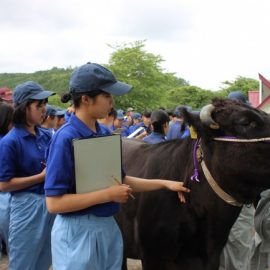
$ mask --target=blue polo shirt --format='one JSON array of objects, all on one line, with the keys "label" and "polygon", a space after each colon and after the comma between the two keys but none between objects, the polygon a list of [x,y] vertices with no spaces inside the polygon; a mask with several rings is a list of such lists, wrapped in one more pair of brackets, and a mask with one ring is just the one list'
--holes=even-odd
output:
[{"label": "blue polo shirt", "polygon": [[167,140],[177,139],[182,139],[188,137],[190,134],[189,129],[187,126],[184,131],[181,131],[181,125],[180,121],[177,120],[176,122],[169,126],[169,130],[166,137],[167,137]]},{"label": "blue polo shirt", "polygon": [[[36,135],[31,134],[23,127],[13,127],[9,133],[3,137],[0,142],[0,182],[6,182],[10,181],[13,177],[26,177],[38,174],[43,170],[44,166],[45,156],[45,152],[48,146],[51,137],[49,133],[39,128],[36,128]],[[24,189],[18,190],[10,193],[31,192],[39,194],[44,194],[44,183],[39,183]]]},{"label": "blue polo shirt", "polygon": [[52,136],[55,132],[54,128],[51,128],[39,127],[46,132],[47,132]]},{"label": "blue polo shirt", "polygon": [[151,134],[143,138],[143,141],[148,142],[146,143],[154,144],[166,141],[166,139],[164,135],[160,133],[154,132],[151,133]]},{"label": "blue polo shirt", "polygon": [[[56,196],[66,194],[74,194],[76,185],[75,180],[74,153],[72,142],[73,139],[78,139],[88,137],[94,137],[112,135],[109,129],[103,125],[101,125],[96,122],[96,128],[97,132],[94,132],[90,129],[79,119],[73,113],[68,122],[61,127],[54,135],[51,141],[48,153],[45,185],[45,195],[49,197],[52,196]],[[110,202],[109,203],[99,204],[79,211],[62,214],[65,215],[77,215],[92,214],[104,217],[113,215],[119,211],[119,203]],[[96,153],[88,153],[94,155]]]},{"label": "blue polo shirt", "polygon": [[139,128],[144,126],[144,123],[142,122],[140,122],[136,124],[130,126],[128,131],[130,135],[132,133]]},{"label": "blue polo shirt", "polygon": [[[129,131],[128,127],[127,127],[123,125],[120,127],[123,129],[120,135],[122,136],[120,137],[127,137],[129,135]],[[112,130],[112,132],[118,129],[113,125],[110,127],[110,130]]]}]

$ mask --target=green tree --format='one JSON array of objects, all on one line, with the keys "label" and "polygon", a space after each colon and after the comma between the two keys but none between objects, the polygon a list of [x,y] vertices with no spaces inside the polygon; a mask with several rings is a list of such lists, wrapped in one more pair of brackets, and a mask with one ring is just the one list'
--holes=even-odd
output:
[{"label": "green tree", "polygon": [[259,81],[254,79],[239,76],[233,81],[224,81],[223,84],[225,85],[220,92],[224,97],[227,97],[228,94],[233,91],[243,91],[243,93],[247,95],[249,90],[258,90],[259,88]]},{"label": "green tree", "polygon": [[118,108],[126,109],[128,107],[134,107],[137,111],[141,111],[147,108],[151,109],[166,105],[166,93],[172,88],[181,85],[186,85],[187,83],[184,79],[178,78],[172,73],[165,72],[161,67],[163,60],[161,56],[146,52],[144,49],[144,41],[138,41],[133,43],[114,46],[110,46],[115,49],[110,58],[108,68],[114,73],[118,80],[131,84],[133,86],[133,90],[127,95],[115,98],[116,106]]},{"label": "green tree", "polygon": [[170,90],[167,94],[168,107],[173,108],[179,105],[186,105],[191,106],[193,110],[199,109],[203,106],[209,103],[213,98],[217,96],[216,93],[209,90],[204,90],[198,87],[194,86],[180,86],[174,88]]}]

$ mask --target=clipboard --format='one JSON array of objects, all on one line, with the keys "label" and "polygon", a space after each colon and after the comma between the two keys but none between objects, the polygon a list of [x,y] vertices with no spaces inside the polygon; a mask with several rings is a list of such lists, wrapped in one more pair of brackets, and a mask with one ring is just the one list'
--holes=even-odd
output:
[{"label": "clipboard", "polygon": [[133,138],[140,133],[140,132],[145,130],[145,128],[144,127],[140,127],[137,129],[132,133],[128,136],[126,137],[129,138]]},{"label": "clipboard", "polygon": [[76,193],[83,193],[100,190],[101,189],[107,188],[113,185],[117,185],[111,176],[113,176],[121,181],[122,177],[122,154],[121,135],[111,135],[109,136],[93,137],[89,138],[75,139],[73,140],[74,156],[75,171],[76,187]]}]

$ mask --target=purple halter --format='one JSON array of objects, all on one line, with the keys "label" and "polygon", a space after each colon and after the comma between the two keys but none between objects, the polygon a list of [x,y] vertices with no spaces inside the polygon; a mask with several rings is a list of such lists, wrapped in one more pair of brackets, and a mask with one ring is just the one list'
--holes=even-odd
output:
[{"label": "purple halter", "polygon": [[198,146],[199,146],[200,139],[197,139],[194,146],[193,152],[193,156],[194,170],[194,174],[189,178],[193,181],[196,180],[194,181],[200,182],[199,177],[198,166],[198,162],[196,154]]},{"label": "purple halter", "polygon": [[[195,181],[200,182],[199,175],[199,171],[198,167],[199,167],[197,156],[197,151],[200,141],[200,139],[197,139],[194,146],[193,153],[194,172],[194,174],[190,177],[191,181]],[[236,137],[234,136],[224,136],[221,138],[230,139],[236,139]]]}]

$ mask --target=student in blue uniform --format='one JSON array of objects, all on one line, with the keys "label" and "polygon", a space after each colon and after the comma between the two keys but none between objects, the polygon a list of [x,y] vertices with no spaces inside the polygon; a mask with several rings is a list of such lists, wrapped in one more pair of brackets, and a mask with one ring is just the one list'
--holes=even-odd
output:
[{"label": "student in blue uniform", "polygon": [[182,139],[190,136],[190,132],[188,127],[187,125],[183,126],[183,119],[181,111],[181,108],[185,107],[186,108],[189,110],[191,110],[191,108],[187,106],[177,106],[174,112],[175,117],[175,121],[169,126],[169,130],[167,134],[167,138],[168,140],[177,139]]},{"label": "student in blue uniform", "polygon": [[55,130],[56,132],[66,121],[66,117],[65,119],[66,114],[66,110],[61,108],[57,108],[56,111],[56,117]]},{"label": "student in blue uniform", "polygon": [[[113,106],[112,95],[123,95],[131,90],[131,86],[118,81],[111,72],[98,64],[88,63],[76,69],[71,76],[70,83],[70,93],[63,97],[62,101],[67,102],[71,97],[74,101],[75,113],[65,125],[56,133],[52,139],[48,153],[45,186],[46,201],[48,209],[51,213],[57,213],[52,232],[52,244],[53,270],[77,269],[84,270],[88,269],[95,270],[121,270],[123,245],[121,233],[113,217],[119,210],[119,203],[126,202],[131,192],[152,190],[166,188],[179,192],[188,191],[181,183],[177,182],[156,179],[150,181],[123,175],[123,184],[117,185],[97,191],[81,194],[75,194],[75,184],[74,155],[71,141],[75,138],[80,138],[110,135],[109,129],[97,123],[97,119],[104,118],[111,110]],[[183,196],[179,193],[182,201]],[[88,153],[94,155],[96,153]]]},{"label": "student in blue uniform", "polygon": [[142,121],[142,117],[140,113],[136,112],[132,115],[133,124],[129,127],[129,134],[133,133],[133,132],[139,128],[144,126],[144,125]]},{"label": "student in blue uniform", "polygon": [[[8,237],[9,225],[10,205],[11,195],[7,192],[0,192],[0,257],[1,259],[2,249],[2,243],[4,242],[6,246],[6,247],[8,251]],[[13,118],[13,114],[14,110],[12,106],[6,103],[2,102],[0,102],[0,141],[9,131],[12,128],[13,124],[12,122]]]},{"label": "student in blue uniform", "polygon": [[129,131],[128,127],[127,127],[123,124],[124,120],[124,115],[122,111],[123,110],[118,110],[117,109],[115,118],[113,122],[113,126],[111,128],[114,133],[118,131],[116,130],[119,129],[122,131],[120,133],[121,137],[127,137],[129,135]]},{"label": "student in blue uniform", "polygon": [[50,91],[46,91],[38,84],[32,81],[28,81],[17,86],[13,93],[13,99],[15,106],[13,122],[15,127],[0,141],[0,153],[6,153],[0,156],[0,190],[11,193],[10,213],[9,236],[8,242],[9,246],[9,270],[43,270],[47,270],[51,264],[50,239],[51,228],[53,221],[53,215],[49,214],[46,209],[44,193],[44,182],[45,176],[44,161],[45,151],[51,138],[50,134],[39,127],[45,116],[45,107],[48,97],[54,94]]},{"label": "student in blue uniform", "polygon": [[65,122],[68,122],[70,117],[74,112],[74,106],[72,101],[70,104],[70,105],[66,110],[64,118],[65,118]]},{"label": "student in blue uniform", "polygon": [[153,144],[161,142],[164,142],[166,139],[166,135],[169,128],[169,123],[170,119],[169,116],[166,111],[160,109],[153,112],[152,111],[151,118],[151,123],[153,130],[151,134],[143,138],[143,141]]},{"label": "student in blue uniform", "polygon": [[43,122],[42,123],[41,127],[53,135],[55,133],[55,129],[54,128],[56,125],[57,119],[56,115],[57,109],[52,105],[46,104],[46,114]]}]

